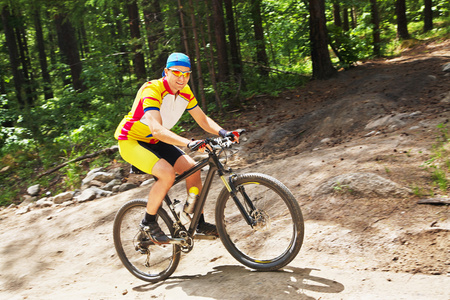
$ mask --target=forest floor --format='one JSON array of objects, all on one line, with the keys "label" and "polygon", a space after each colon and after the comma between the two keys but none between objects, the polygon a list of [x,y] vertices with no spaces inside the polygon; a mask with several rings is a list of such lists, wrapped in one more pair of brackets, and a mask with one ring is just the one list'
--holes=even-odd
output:
[{"label": "forest floor", "polygon": [[[433,156],[440,132],[438,124],[447,124],[450,118],[450,72],[443,72],[443,65],[450,62],[450,40],[442,42],[430,42],[405,51],[399,57],[367,61],[327,81],[312,81],[300,88],[284,92],[277,96],[258,95],[246,100],[244,110],[234,112],[235,116],[224,128],[247,128],[248,134],[231,163],[236,172],[262,172],[277,178],[289,187],[300,203],[305,221],[305,240],[297,258],[281,271],[268,273],[254,272],[238,264],[226,251],[219,241],[199,241],[189,254],[183,255],[178,269],[168,280],[153,285],[134,278],[122,265],[115,252],[112,237],[112,222],[119,207],[132,198],[145,198],[149,188],[142,187],[113,196],[75,205],[35,209],[25,215],[16,215],[12,209],[0,210],[0,299],[242,299],[388,299],[450,299],[450,205],[418,204],[419,199],[448,196],[433,183],[430,170],[423,166]],[[378,175],[397,184],[400,190],[409,189],[409,193],[385,193],[383,187],[369,182],[360,189],[350,189],[346,184],[327,191],[327,182],[335,177],[361,173]],[[208,221],[213,219],[214,201],[206,203],[205,211]],[[146,175],[130,175],[129,181],[143,181]],[[209,197],[213,200],[219,189],[214,187]],[[193,131],[192,136],[201,137],[200,131]]]}]

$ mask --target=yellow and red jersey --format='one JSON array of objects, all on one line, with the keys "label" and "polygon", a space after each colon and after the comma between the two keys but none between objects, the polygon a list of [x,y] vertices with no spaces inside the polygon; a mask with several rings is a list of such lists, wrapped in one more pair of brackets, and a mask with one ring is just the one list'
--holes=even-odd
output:
[{"label": "yellow and red jersey", "polygon": [[177,123],[186,109],[189,110],[196,107],[198,103],[189,86],[187,85],[177,94],[173,94],[167,82],[165,77],[160,79],[147,82],[141,86],[136,96],[131,110],[122,120],[116,130],[114,135],[117,140],[126,140],[130,139],[152,143],[158,142],[158,140],[152,136],[152,134],[144,116],[145,112],[152,110],[156,110],[160,111],[162,119],[162,125],[169,130]]}]

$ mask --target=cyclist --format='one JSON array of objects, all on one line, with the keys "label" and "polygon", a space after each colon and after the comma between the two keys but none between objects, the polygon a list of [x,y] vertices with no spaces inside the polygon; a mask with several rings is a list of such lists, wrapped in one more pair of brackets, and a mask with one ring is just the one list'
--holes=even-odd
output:
[{"label": "cyclist", "polygon": [[[176,146],[186,146],[191,149],[205,150],[205,145],[202,140],[190,140],[174,133],[171,129],[179,120],[186,109],[201,128],[210,133],[230,138],[237,142],[239,138],[230,131],[226,131],[202,111],[188,84],[191,73],[191,65],[189,57],[182,53],[173,53],[168,57],[162,78],[144,83],[137,93],[131,110],[121,121],[115,132],[115,137],[118,141],[120,153],[124,160],[144,172],[151,174],[157,178],[149,193],[146,212],[140,226],[147,232],[154,242],[161,243],[168,243],[169,239],[161,229],[156,221],[156,214],[164,198],[174,181],[176,173],[180,174],[194,165],[195,161]],[[208,235],[218,235],[216,226],[206,222],[202,213],[196,232]],[[186,189],[195,186],[201,191],[202,183],[199,171],[186,179]]]}]

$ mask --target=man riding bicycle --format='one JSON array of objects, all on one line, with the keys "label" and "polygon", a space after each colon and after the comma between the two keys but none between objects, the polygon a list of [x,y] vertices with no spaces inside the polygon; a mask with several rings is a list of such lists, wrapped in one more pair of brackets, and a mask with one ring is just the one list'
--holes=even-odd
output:
[{"label": "man riding bicycle", "polygon": [[[122,120],[117,128],[114,136],[118,141],[120,153],[123,159],[140,170],[156,177],[156,181],[150,190],[147,203],[146,212],[141,223],[141,228],[146,231],[153,240],[158,243],[168,243],[169,239],[159,226],[156,220],[156,214],[166,194],[174,182],[176,174],[180,174],[192,167],[196,162],[176,146],[186,146],[190,149],[197,149],[203,152],[205,147],[202,140],[190,140],[174,133],[171,129],[180,119],[186,109],[201,128],[210,133],[230,138],[237,142],[239,138],[230,131],[225,130],[203,112],[188,84],[191,73],[191,65],[189,57],[182,53],[173,53],[168,57],[162,78],[144,83],[138,91],[131,110]],[[218,235],[216,226],[206,222],[202,213],[196,232],[208,235]],[[186,190],[196,186],[201,192],[202,184],[199,171],[186,179]]]}]

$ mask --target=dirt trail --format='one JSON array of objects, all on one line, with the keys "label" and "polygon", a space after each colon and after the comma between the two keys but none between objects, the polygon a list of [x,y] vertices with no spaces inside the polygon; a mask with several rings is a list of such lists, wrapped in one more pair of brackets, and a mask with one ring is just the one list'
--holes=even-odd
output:
[{"label": "dirt trail", "polygon": [[[432,190],[439,192],[431,183],[430,172],[420,167],[430,156],[436,137],[438,124],[446,124],[450,118],[450,102],[443,101],[450,92],[450,76],[442,72],[442,64],[450,62],[450,42],[425,45],[399,58],[367,62],[328,81],[309,83],[306,87],[275,97],[260,97],[246,101],[246,110],[227,127],[247,127],[250,133],[232,164],[237,173],[253,171],[269,174],[284,182],[293,192],[301,205],[306,223],[305,241],[297,258],[282,271],[267,273],[250,271],[239,264],[226,252],[220,241],[197,241],[193,251],[182,257],[179,267],[172,277],[161,283],[149,284],[133,277],[121,264],[115,252],[112,239],[112,223],[115,213],[122,204],[133,198],[145,198],[148,188],[139,188],[113,196],[86,203],[33,210],[23,215],[16,215],[14,210],[0,210],[0,299],[255,299],[334,299],[450,299],[450,206],[422,205],[416,203],[421,198],[411,194],[405,196],[376,194],[380,191],[369,186],[357,193],[343,189],[324,194],[323,185],[334,176],[357,173],[375,174],[409,189],[415,184],[423,186],[424,196]],[[206,208],[206,215],[211,221],[215,202],[209,201]],[[212,201],[216,197],[220,184],[209,194]]]}]

